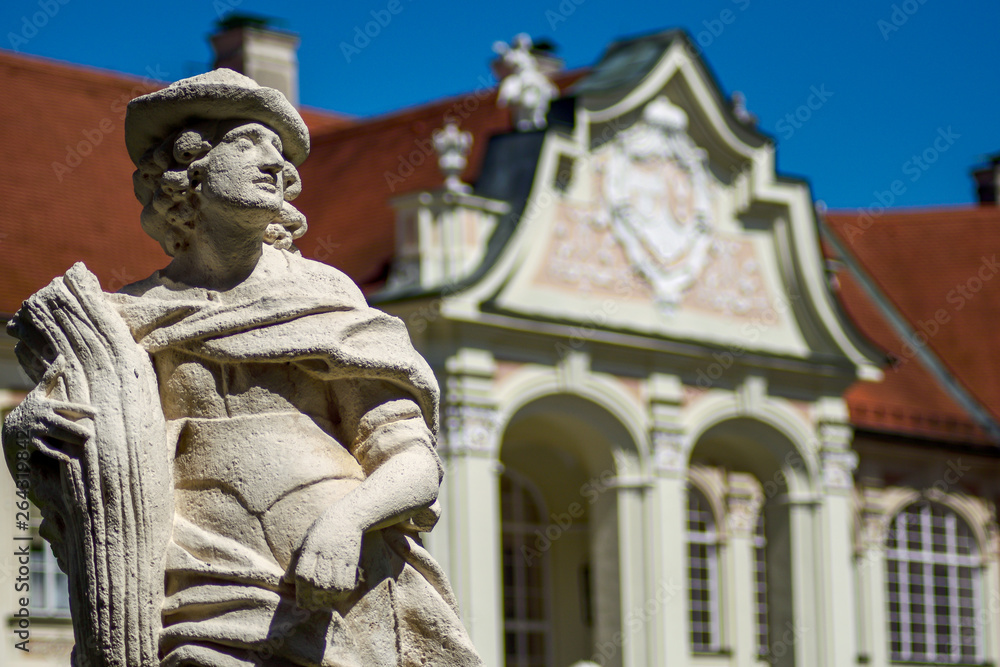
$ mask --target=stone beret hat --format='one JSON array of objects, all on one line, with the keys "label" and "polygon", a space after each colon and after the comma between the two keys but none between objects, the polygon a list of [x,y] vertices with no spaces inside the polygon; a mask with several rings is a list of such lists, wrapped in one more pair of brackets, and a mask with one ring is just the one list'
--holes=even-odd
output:
[{"label": "stone beret hat", "polygon": [[309,153],[309,132],[299,113],[281,92],[275,89],[261,86],[252,79],[229,69],[218,69],[210,72],[178,81],[163,89],[136,98],[128,104],[125,122],[125,139],[130,158],[136,165],[148,148],[161,142],[172,132],[182,128],[187,122],[198,119],[218,120],[243,118],[263,123],[275,130],[281,138],[286,158],[298,167]]}]

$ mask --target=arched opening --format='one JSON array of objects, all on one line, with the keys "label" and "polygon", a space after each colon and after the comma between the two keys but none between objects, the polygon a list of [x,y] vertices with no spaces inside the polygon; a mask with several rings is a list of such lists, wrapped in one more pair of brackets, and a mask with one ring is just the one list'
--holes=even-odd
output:
[{"label": "arched opening", "polygon": [[[617,475],[638,464],[634,442],[620,422],[602,407],[579,397],[564,394],[545,396],[524,406],[510,418],[502,439],[500,458],[505,470],[501,478],[503,550],[505,632],[507,665],[567,665],[593,657],[596,644],[606,645],[621,633],[621,610]],[[518,652],[526,640],[515,631],[516,623],[511,623],[531,597],[533,588],[546,597],[535,609],[548,609],[547,634],[533,634],[537,652],[529,650],[532,661],[544,651],[545,661],[523,662]],[[612,655],[601,656],[606,666],[621,664],[621,650]],[[525,523],[525,516],[518,516],[517,502],[523,512],[539,514]]]},{"label": "arched opening", "polygon": [[984,650],[980,615],[981,605],[981,554],[975,535],[969,525],[952,509],[937,503],[919,501],[904,508],[892,519],[886,545],[890,659],[898,661],[951,665],[982,664]]},{"label": "arched opening", "polygon": [[[787,645],[787,629],[796,627],[792,573],[802,565],[793,558],[793,532],[810,510],[799,508],[798,524],[795,516],[796,504],[790,501],[791,496],[808,494],[812,484],[808,464],[795,445],[786,435],[768,424],[749,418],[735,418],[715,424],[700,436],[692,449],[689,463],[692,470],[698,471],[708,502],[724,514],[715,518],[727,533],[720,557],[723,572],[739,572],[739,581],[722,578],[725,585],[719,600],[719,637],[713,645],[699,646],[692,634],[692,652],[715,652],[724,649],[777,665],[795,665],[795,647]],[[748,477],[753,480],[753,497],[734,497],[734,480],[739,480],[745,495]],[[752,627],[740,638],[727,620],[745,624],[745,619],[752,619]],[[736,545],[733,527],[743,526],[742,542]],[[733,567],[735,558],[745,558],[743,569]],[[689,611],[693,629],[697,611],[692,604]]]}]

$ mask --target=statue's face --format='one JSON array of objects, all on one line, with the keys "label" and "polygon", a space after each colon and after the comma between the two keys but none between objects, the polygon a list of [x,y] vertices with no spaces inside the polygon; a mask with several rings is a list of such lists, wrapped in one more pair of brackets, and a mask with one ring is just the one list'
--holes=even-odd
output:
[{"label": "statue's face", "polygon": [[276,217],[282,206],[284,194],[283,168],[285,164],[280,136],[262,123],[236,120],[221,124],[219,130],[221,137],[208,154],[208,161],[201,187],[201,205],[204,212],[214,209],[218,212],[233,213],[241,224],[252,224],[262,220],[263,228]]}]

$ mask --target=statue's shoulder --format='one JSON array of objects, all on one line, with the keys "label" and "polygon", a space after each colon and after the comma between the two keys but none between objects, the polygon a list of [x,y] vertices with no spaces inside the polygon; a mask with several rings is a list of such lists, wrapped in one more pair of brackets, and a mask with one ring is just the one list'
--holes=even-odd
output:
[{"label": "statue's shoulder", "polygon": [[160,275],[160,271],[156,271],[145,279],[126,285],[117,291],[116,294],[120,294],[137,297],[141,297],[153,290],[164,287],[164,281]]},{"label": "statue's shoulder", "polygon": [[359,308],[367,307],[367,301],[359,287],[351,278],[341,271],[329,265],[294,254],[282,251],[286,258],[289,270],[295,277],[296,281],[305,281],[311,290],[328,294],[335,294],[345,298],[352,304]]},{"label": "statue's shoulder", "polygon": [[[232,290],[229,295],[236,300],[258,298],[269,295],[284,294],[288,296],[315,297],[333,300],[354,308],[363,309],[369,305],[360,289],[353,280],[341,271],[324,263],[309,259],[293,253],[268,247],[265,251],[264,270],[260,277]],[[164,301],[196,301],[204,299],[208,291],[202,288],[195,288],[172,281],[157,271],[146,278],[122,287],[111,299],[117,301],[146,297]]]},{"label": "statue's shoulder", "polygon": [[194,288],[174,281],[164,276],[159,269],[145,279],[126,285],[114,293],[109,293],[108,297],[115,303],[132,301],[129,297],[153,299],[160,301],[181,301],[202,300],[207,290],[200,288]]}]

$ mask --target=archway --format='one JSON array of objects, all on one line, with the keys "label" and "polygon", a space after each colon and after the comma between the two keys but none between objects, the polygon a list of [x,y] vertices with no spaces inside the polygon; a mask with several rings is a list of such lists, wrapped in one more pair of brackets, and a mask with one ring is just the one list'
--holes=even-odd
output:
[{"label": "archway", "polygon": [[[636,445],[627,428],[608,410],[587,399],[566,393],[541,397],[519,408],[510,418],[503,435],[500,458],[505,470],[501,481],[502,499],[505,642],[508,665],[567,665],[592,657],[594,646],[621,631],[618,476],[624,472],[635,473],[640,466]],[[620,663],[620,653],[605,662],[606,666]],[[544,655],[544,662],[531,662],[528,656]],[[531,600],[536,591],[545,596],[542,601]],[[543,506],[546,516],[532,516]]]},{"label": "archway", "polygon": [[716,511],[716,518],[723,531],[724,567],[720,568],[718,626],[723,635],[714,642],[751,659],[763,659],[772,664],[790,666],[796,664],[795,636],[787,630],[801,626],[796,607],[797,593],[793,582],[802,579],[803,568],[812,567],[796,557],[796,541],[809,543],[809,538],[795,531],[811,530],[813,482],[808,453],[782,430],[760,420],[748,417],[734,417],[715,423],[700,434],[690,452],[689,474],[693,487],[706,495]]}]

